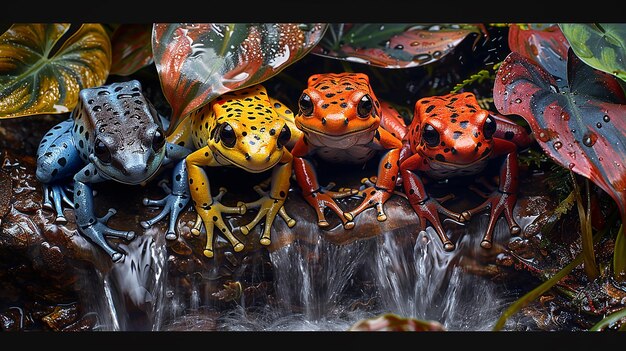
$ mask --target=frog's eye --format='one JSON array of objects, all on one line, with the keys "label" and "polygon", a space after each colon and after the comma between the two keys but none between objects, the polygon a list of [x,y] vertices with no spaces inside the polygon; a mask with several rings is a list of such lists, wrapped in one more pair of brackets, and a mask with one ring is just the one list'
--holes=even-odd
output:
[{"label": "frog's eye", "polygon": [[283,146],[288,143],[291,137],[291,132],[289,128],[285,125],[282,129],[278,137],[277,144],[280,149]]},{"label": "frog's eye", "polygon": [[236,135],[234,130],[231,125],[225,122],[220,125],[219,137],[223,145],[230,148],[234,147],[236,142]]},{"label": "frog's eye", "polygon": [[160,150],[164,145],[165,143],[165,138],[163,132],[159,127],[155,132],[153,136],[152,145],[153,150],[156,151]]},{"label": "frog's eye", "polygon": [[372,102],[372,100],[370,96],[366,94],[362,97],[357,106],[357,110],[358,116],[362,118],[366,118],[369,117],[373,107]]},{"label": "frog's eye", "polygon": [[96,139],[94,146],[94,152],[96,156],[101,162],[105,163],[109,163],[111,160],[111,153],[109,149],[105,143],[101,140],[100,139]]},{"label": "frog's eye", "polygon": [[434,127],[429,124],[425,124],[422,133],[422,138],[425,143],[430,147],[434,147],[438,146],[440,141],[440,137],[439,133]]},{"label": "frog's eye", "polygon": [[299,101],[299,105],[300,113],[303,115],[308,116],[312,114],[313,112],[313,104],[309,95],[305,93],[303,93],[300,98]]},{"label": "frog's eye", "polygon": [[496,123],[495,119],[491,116],[488,116],[483,126],[483,133],[485,138],[487,139],[491,139],[494,134],[496,130]]}]

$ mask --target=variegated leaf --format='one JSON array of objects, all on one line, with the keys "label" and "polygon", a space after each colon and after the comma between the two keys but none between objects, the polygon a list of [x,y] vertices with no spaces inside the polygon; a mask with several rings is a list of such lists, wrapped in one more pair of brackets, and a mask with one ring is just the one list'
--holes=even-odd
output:
[{"label": "variegated leaf", "polygon": [[407,68],[421,66],[438,60],[448,54],[472,32],[480,33],[479,27],[472,25],[445,24],[429,25],[402,23],[339,23],[331,25],[321,42],[313,49],[312,53],[324,57],[366,64],[386,68]]},{"label": "variegated leaf", "polygon": [[242,23],[220,24],[213,23],[175,24],[156,23],[153,28],[152,44],[154,58],[164,94],[172,108],[172,116],[168,133],[175,128],[184,116],[201,107],[223,93],[260,83],[272,77],[307,54],[320,40],[326,28],[326,24],[269,23],[251,24]]},{"label": "variegated leaf", "polygon": [[510,50],[519,53],[525,57],[530,59],[542,66],[550,73],[555,76],[564,79],[566,76],[566,66],[562,63],[566,61],[569,44],[562,32],[556,24],[531,24],[527,25],[515,24],[511,24],[509,28],[508,41]]},{"label": "variegated leaf", "polygon": [[78,94],[81,89],[104,84],[108,76],[111,63],[111,44],[104,28],[99,24],[84,24],[62,44],[58,42],[70,28],[69,24],[50,23],[46,24],[16,24],[0,36],[0,118],[8,118],[40,114],[56,114],[70,111],[77,104]]},{"label": "variegated leaf", "polygon": [[516,52],[509,54],[500,67],[497,73],[493,91],[494,103],[499,112],[506,115],[515,114],[524,118],[529,124],[537,141],[547,155],[560,164],[589,179],[610,195],[615,201],[622,215],[622,221],[626,220],[626,98],[618,80],[613,76],[593,68],[581,61],[570,48],[567,61],[562,62],[567,65],[567,77],[564,84],[558,85],[555,78],[539,65]]}]

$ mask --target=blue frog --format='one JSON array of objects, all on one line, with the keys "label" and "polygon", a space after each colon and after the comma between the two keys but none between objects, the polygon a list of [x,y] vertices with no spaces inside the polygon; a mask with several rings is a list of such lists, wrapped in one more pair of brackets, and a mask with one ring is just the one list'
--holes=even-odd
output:
[{"label": "blue frog", "polygon": [[[115,263],[123,259],[124,253],[111,247],[104,237],[109,236],[132,240],[135,236],[135,232],[115,229],[105,224],[117,211],[111,207],[103,217],[95,217],[93,194],[90,184],[110,180],[125,184],[134,185],[144,184],[153,178],[163,166],[174,162],[173,178],[182,178],[186,173],[184,158],[192,151],[182,146],[166,142],[164,129],[168,121],[160,115],[149,100],[144,96],[140,82],[135,79],[81,90],[77,104],[67,119],[54,126],[44,135],[38,147],[36,177],[43,185],[43,206],[56,212],[56,223],[67,223],[62,206],[63,202],[73,207],[78,231],[106,252]],[[175,185],[167,196],[159,200],[143,199],[143,204],[165,206],[155,218],[140,223],[142,227],[147,228],[169,214],[169,226],[165,238],[172,240],[177,238],[175,231],[176,220],[189,201],[189,190],[184,182],[171,182]]]}]

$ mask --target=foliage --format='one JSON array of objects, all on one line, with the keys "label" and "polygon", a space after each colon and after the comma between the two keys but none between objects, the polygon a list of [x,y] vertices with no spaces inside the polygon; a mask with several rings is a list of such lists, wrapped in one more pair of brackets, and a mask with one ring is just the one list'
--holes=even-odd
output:
[{"label": "foliage", "polygon": [[286,67],[308,53],[320,40],[326,28],[326,24],[305,24],[283,23],[251,24],[240,23],[224,24],[201,23],[197,24],[176,24],[156,23],[153,27],[152,44],[154,59],[161,83],[161,88],[172,108],[172,113],[169,130],[173,130],[185,116],[224,93],[263,82],[277,74]]},{"label": "foliage", "polygon": [[329,26],[328,33],[311,53],[321,56],[386,68],[408,68],[426,65],[442,58],[453,50],[463,39],[473,32],[480,34],[481,30],[477,25],[461,24],[421,24],[399,23],[336,23]]},{"label": "foliage", "polygon": [[[70,24],[50,24],[15,24],[0,36],[0,118],[18,117],[39,114],[57,114],[67,112],[74,107],[78,99],[78,92],[82,89],[103,84],[108,76],[111,63],[111,47],[108,36],[101,24],[83,24],[74,32],[69,32]],[[65,34],[71,34],[68,38]]]},{"label": "foliage", "polygon": [[577,56],[585,63],[594,68],[615,76],[626,82],[626,23],[564,23],[558,25]]},{"label": "foliage", "polygon": [[571,50],[566,62],[568,75],[559,82],[550,74],[540,66],[516,52],[510,53],[499,69],[494,87],[494,103],[499,112],[506,114],[515,114],[521,116],[529,123],[539,144],[547,155],[563,166],[590,179],[613,197],[621,212],[622,219],[626,219],[626,167],[626,120],[620,117],[626,115],[626,99],[618,81],[612,76],[592,68],[580,61]]}]

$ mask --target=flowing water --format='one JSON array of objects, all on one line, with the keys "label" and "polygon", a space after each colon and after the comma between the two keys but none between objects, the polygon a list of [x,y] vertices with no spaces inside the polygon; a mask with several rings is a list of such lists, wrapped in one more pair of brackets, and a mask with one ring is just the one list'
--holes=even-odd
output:
[{"label": "flowing water", "polygon": [[165,283],[165,240],[158,230],[151,228],[127,244],[122,244],[118,246],[128,254],[122,261],[112,264],[109,270],[84,271],[84,279],[91,282],[90,290],[80,291],[85,308],[97,313],[100,323],[93,329],[103,331],[125,331],[152,330],[154,325],[159,325],[162,315],[160,306],[164,295]]},{"label": "flowing water", "polygon": [[[465,260],[485,254],[479,245],[488,217],[479,215],[466,226],[443,224],[448,228],[456,226],[461,228],[447,234],[458,244],[453,252],[444,252],[435,231],[430,227],[418,234],[413,234],[414,228],[400,228],[369,239],[359,240],[339,246],[320,236],[315,223],[304,223],[300,240],[269,253],[273,274],[273,299],[261,305],[246,305],[243,298],[232,308],[220,311],[218,306],[202,305],[206,295],[197,285],[191,288],[191,296],[179,293],[182,288],[167,286],[165,247],[162,236],[148,230],[124,248],[129,254],[124,261],[114,265],[110,271],[86,278],[94,280],[94,291],[84,292],[89,307],[101,317],[97,330],[191,330],[284,331],[341,331],[349,329],[357,321],[387,313],[408,317],[439,322],[448,330],[472,331],[490,330],[505,308],[518,297],[499,283],[467,271],[463,268]],[[494,244],[504,244],[511,240],[505,220],[501,219],[495,227]],[[517,220],[523,228],[532,218]]]}]

